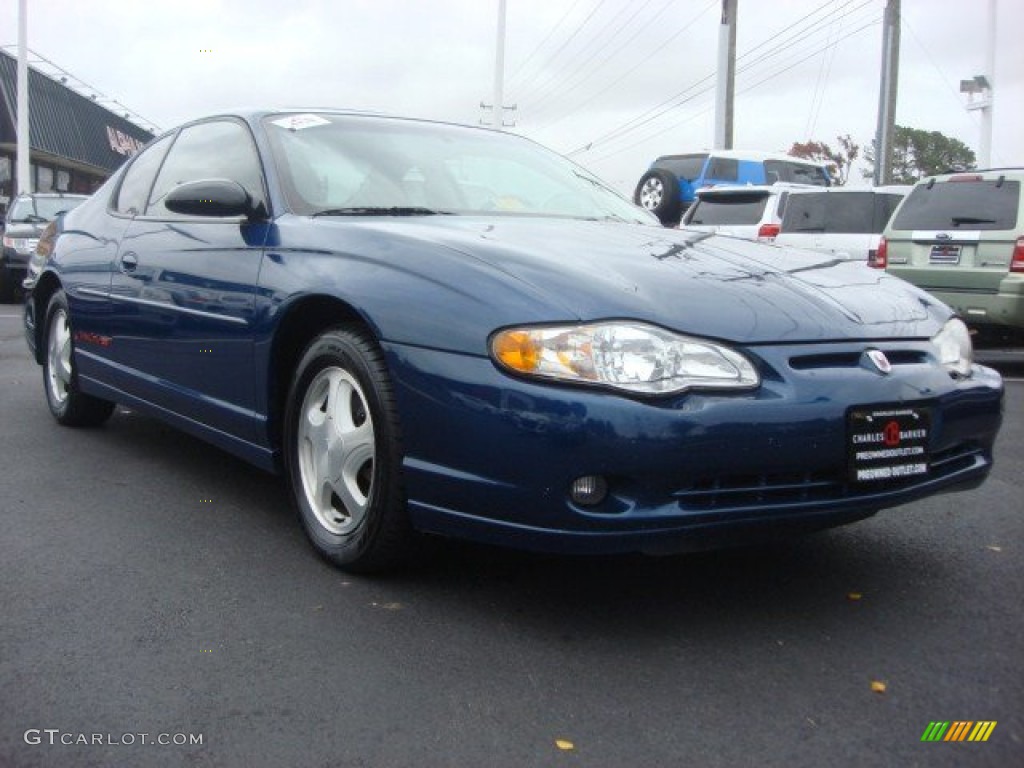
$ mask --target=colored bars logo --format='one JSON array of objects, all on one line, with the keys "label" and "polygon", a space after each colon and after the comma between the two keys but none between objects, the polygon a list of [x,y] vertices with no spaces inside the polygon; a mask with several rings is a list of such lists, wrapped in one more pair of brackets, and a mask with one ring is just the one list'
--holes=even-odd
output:
[{"label": "colored bars logo", "polygon": [[921,738],[921,742],[948,741],[952,742],[973,741],[981,742],[988,740],[998,721],[946,721],[930,722]]}]

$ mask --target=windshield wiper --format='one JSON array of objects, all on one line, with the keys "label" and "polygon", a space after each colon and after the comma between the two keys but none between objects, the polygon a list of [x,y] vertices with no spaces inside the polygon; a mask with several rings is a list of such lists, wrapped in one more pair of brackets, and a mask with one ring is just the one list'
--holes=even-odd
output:
[{"label": "windshield wiper", "polygon": [[450,215],[449,212],[436,210],[423,207],[360,207],[334,208],[318,211],[312,214],[313,217],[326,216],[408,216],[431,215]]},{"label": "windshield wiper", "polygon": [[959,226],[962,224],[972,224],[995,223],[995,219],[965,216],[963,217],[952,217],[952,222],[955,226]]},{"label": "windshield wiper", "polygon": [[787,230],[793,232],[819,232],[824,233],[824,227],[798,227]]}]

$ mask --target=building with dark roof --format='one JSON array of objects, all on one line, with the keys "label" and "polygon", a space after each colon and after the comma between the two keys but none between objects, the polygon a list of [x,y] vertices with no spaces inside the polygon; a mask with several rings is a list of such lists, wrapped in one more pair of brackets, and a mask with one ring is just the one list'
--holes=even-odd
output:
[{"label": "building with dark roof", "polygon": [[[153,137],[151,133],[100,104],[30,66],[28,74],[29,86],[29,136],[32,189],[37,192],[58,191],[90,194],[127,159]],[[0,49],[0,209],[4,209],[14,192],[16,157],[17,58]]]}]

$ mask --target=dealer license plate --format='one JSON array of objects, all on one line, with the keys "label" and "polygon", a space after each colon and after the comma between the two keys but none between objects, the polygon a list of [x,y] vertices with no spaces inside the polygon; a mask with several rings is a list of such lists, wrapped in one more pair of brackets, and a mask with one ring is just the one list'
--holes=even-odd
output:
[{"label": "dealer license plate", "polygon": [[930,433],[930,418],[927,409],[899,407],[886,408],[861,408],[851,410],[848,415],[848,442],[850,479],[857,482],[884,481],[928,474],[928,445]]},{"label": "dealer license plate", "polygon": [[941,244],[931,246],[929,257],[929,262],[935,264],[959,264],[961,253],[961,246],[957,245]]}]

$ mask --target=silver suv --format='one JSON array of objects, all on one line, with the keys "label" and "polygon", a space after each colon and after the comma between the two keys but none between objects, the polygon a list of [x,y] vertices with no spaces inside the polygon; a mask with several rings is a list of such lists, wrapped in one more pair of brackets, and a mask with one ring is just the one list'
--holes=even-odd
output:
[{"label": "silver suv", "polygon": [[860,189],[854,188],[829,188],[792,184],[777,184],[769,186],[725,187],[699,190],[696,202],[684,216],[681,227],[813,250],[841,259],[868,262],[874,253],[888,219],[910,188],[896,186]]},{"label": "silver suv", "polygon": [[985,340],[1024,343],[1024,197],[1021,193],[1024,168],[1008,168],[940,175],[920,180],[892,218],[880,247],[876,265],[922,288],[955,309]]}]

